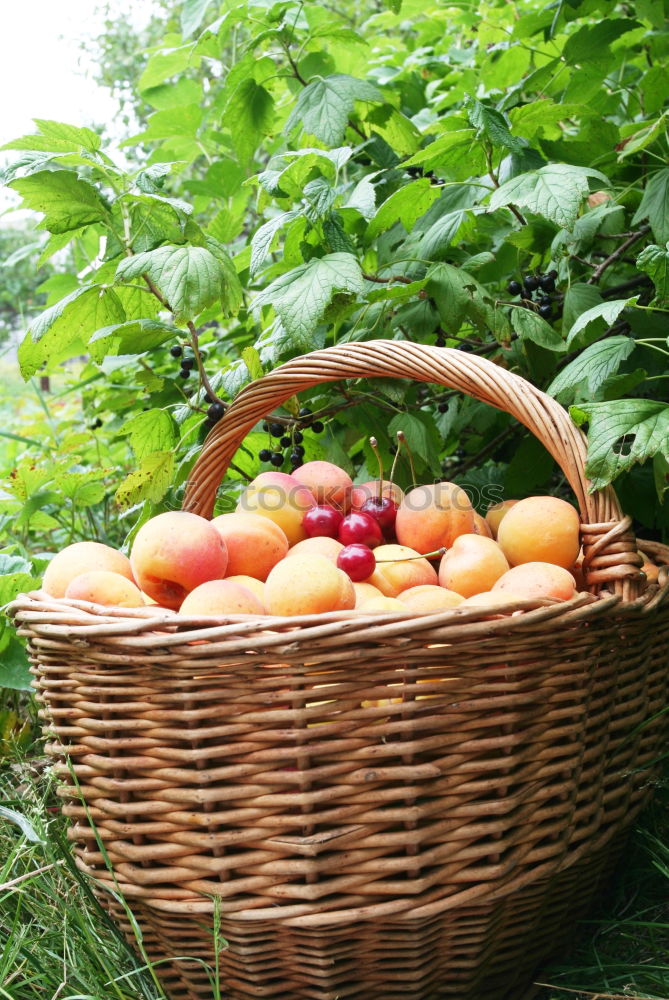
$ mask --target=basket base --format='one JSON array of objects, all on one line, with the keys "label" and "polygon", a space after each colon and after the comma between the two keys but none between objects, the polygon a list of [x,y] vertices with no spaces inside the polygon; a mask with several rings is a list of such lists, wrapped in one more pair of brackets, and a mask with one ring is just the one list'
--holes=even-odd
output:
[{"label": "basket base", "polygon": [[[306,929],[283,926],[278,920],[255,923],[221,919],[220,934],[227,944],[219,954],[220,996],[226,1000],[354,1000],[517,1000],[529,989],[539,966],[557,953],[591,905],[596,894],[622,851],[626,838],[623,834],[594,854],[549,879],[537,882],[499,902],[454,910],[427,920],[404,920],[361,922],[344,927]],[[211,917],[184,920],[183,916],[169,916],[137,900],[131,908],[142,929],[146,952],[154,962],[170,956],[185,956],[155,969],[170,1000],[213,1000],[214,953]],[[121,906],[105,894],[100,898],[132,945],[135,938]]]}]

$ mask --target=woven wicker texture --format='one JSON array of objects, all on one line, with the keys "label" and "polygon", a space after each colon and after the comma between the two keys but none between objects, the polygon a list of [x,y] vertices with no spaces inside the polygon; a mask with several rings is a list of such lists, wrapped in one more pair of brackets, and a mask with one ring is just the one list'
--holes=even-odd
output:
[{"label": "woven wicker texture", "polygon": [[[117,611],[36,594],[20,597],[11,608],[30,651],[51,754],[68,753],[61,791],[79,866],[95,879],[101,897],[133,940],[127,918],[107,890],[125,893],[152,958],[183,956],[212,962],[215,909],[228,946],[220,955],[223,997],[330,1000],[335,998],[497,1000],[521,995],[538,963],[551,954],[609,871],[626,831],[649,795],[665,743],[669,637],[669,582],[664,568],[658,584],[644,590],[634,538],[612,492],[585,494],[582,439],[556,404],[521,382],[532,404],[513,403],[549,436],[582,506],[585,538],[590,538],[590,590],[567,603],[525,602],[522,615],[491,618],[489,609],[472,608],[425,615],[339,613],[298,618],[197,619],[146,609]],[[344,352],[332,349],[291,363],[243,392],[208,442],[187,495],[187,505],[211,514],[210,477],[220,478],[240,436],[281,397],[294,393],[302,365],[305,385],[341,374]],[[209,1000],[214,991],[202,963],[177,961],[157,968],[174,1000]],[[420,361],[430,381],[456,382],[452,371],[435,373],[434,361],[457,353],[394,343],[386,374],[415,376]],[[518,380],[486,363],[461,356],[486,384],[485,397],[499,406]],[[669,549],[643,545],[657,563],[669,563]],[[471,394],[485,395],[471,375]]]}]

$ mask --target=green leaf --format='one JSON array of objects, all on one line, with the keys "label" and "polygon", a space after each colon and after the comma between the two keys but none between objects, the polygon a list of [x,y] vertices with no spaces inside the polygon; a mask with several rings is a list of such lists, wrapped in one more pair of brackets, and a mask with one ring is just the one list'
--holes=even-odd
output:
[{"label": "green leaf", "polygon": [[660,244],[666,244],[669,240],[669,168],[662,168],[650,177],[647,184],[640,204],[633,218],[633,224],[648,218],[655,240]]},{"label": "green leaf", "polygon": [[361,80],[344,74],[338,74],[311,82],[302,90],[285,126],[285,132],[289,134],[300,125],[306,133],[314,136],[330,146],[338,146],[343,142],[348,122],[357,101],[372,103],[383,103],[383,96],[377,87],[365,80]]},{"label": "green leaf", "polygon": [[669,459],[664,455],[659,453],[654,456],[653,465],[654,478],[657,494],[661,504],[664,502],[664,495],[669,489]]},{"label": "green leaf", "polygon": [[571,408],[572,417],[578,424],[589,423],[588,436],[589,441],[585,473],[592,481],[590,490],[600,489],[612,482],[621,472],[628,470],[635,464],[660,454],[669,459],[669,403],[645,399],[623,399],[604,402],[583,403]]},{"label": "green leaf", "polygon": [[566,290],[563,309],[563,330],[569,330],[581,314],[598,305],[602,302],[601,293],[596,286],[583,283],[575,282]]},{"label": "green leaf", "polygon": [[55,234],[62,234],[103,219],[106,213],[106,209],[96,189],[89,183],[80,179],[71,171],[58,170],[54,171],[41,171],[31,176],[12,181],[9,185],[23,197],[22,208],[29,209],[44,214],[44,219],[40,226]]},{"label": "green leaf", "polygon": [[22,644],[15,636],[11,636],[7,644],[0,655],[0,688],[23,691],[30,691],[32,678],[29,670],[30,666],[25,650]]},{"label": "green leaf", "polygon": [[280,230],[300,214],[294,209],[274,217],[259,227],[254,234],[251,241],[251,255],[250,274],[251,278],[255,277],[262,267],[271,252],[275,237]]},{"label": "green leaf", "polygon": [[639,128],[639,123],[634,122],[631,126],[621,128],[621,134],[624,138],[617,146],[618,160],[621,161],[647,147],[666,131],[667,123],[667,117],[666,113],[655,120],[648,123]]},{"label": "green leaf", "polygon": [[588,108],[577,104],[571,104],[557,103],[547,97],[521,106],[513,108],[509,113],[509,117],[514,133],[531,141],[537,136],[553,128],[559,123],[573,116],[581,116],[585,113],[591,113]]},{"label": "green leaf", "polygon": [[314,224],[321,220],[329,214],[337,196],[337,192],[327,180],[321,177],[307,183],[303,190],[303,196],[306,203],[305,213],[310,222]]},{"label": "green leaf", "polygon": [[83,150],[94,153],[99,150],[101,143],[100,136],[90,129],[73,126],[58,122],[40,119],[33,119],[40,134],[24,136],[3,145],[0,149],[7,150],[26,150],[52,152],[79,152]]},{"label": "green leaf", "polygon": [[224,276],[220,262],[212,252],[204,247],[194,246],[175,247],[165,246],[126,258],[119,264],[116,273],[117,280],[122,281],[141,279],[144,274],[153,281],[169,305],[177,323],[192,319],[204,309],[222,298],[224,291]]},{"label": "green leaf", "polygon": [[465,210],[458,210],[441,215],[426,231],[418,244],[416,252],[419,257],[428,260],[441,260],[458,236],[469,213]]},{"label": "green leaf", "polygon": [[106,488],[102,480],[112,471],[108,469],[95,469],[83,472],[78,472],[71,470],[56,476],[54,481],[56,486],[70,503],[77,508],[91,506],[100,502],[106,494]]},{"label": "green leaf", "polygon": [[261,378],[264,374],[263,367],[257,350],[252,347],[247,347],[242,350],[241,355],[244,362],[252,379],[256,379]]},{"label": "green leaf", "polygon": [[142,132],[123,141],[120,145],[123,147],[177,137],[195,138],[202,121],[203,109],[199,103],[192,103],[157,111],[149,116],[146,129]]},{"label": "green leaf", "polygon": [[470,123],[476,129],[478,138],[485,136],[493,145],[503,147],[511,152],[521,154],[526,145],[511,134],[506,118],[502,113],[478,100],[467,96],[465,100],[465,106]]},{"label": "green leaf", "polygon": [[181,32],[184,39],[187,38],[199,28],[203,21],[208,9],[211,7],[214,0],[184,0],[181,12]]},{"label": "green leaf", "polygon": [[492,193],[490,200],[490,208],[495,209],[511,204],[542,216],[562,227],[571,230],[575,224],[581,204],[589,192],[588,176],[595,176],[606,182],[606,178],[599,172],[562,163],[556,163],[517,176],[507,181]]},{"label": "green leaf", "polygon": [[145,458],[155,452],[166,452],[173,448],[177,439],[177,432],[175,424],[169,413],[163,409],[153,408],[138,414],[125,423],[119,433],[128,437],[130,446],[137,461],[141,462]]},{"label": "green leaf", "polygon": [[188,68],[198,66],[201,58],[195,54],[196,43],[194,42],[175,48],[164,49],[154,53],[150,58],[144,71],[139,80],[138,85],[139,91],[146,91],[181,73]]},{"label": "green leaf", "polygon": [[640,22],[629,18],[617,18],[605,17],[593,24],[586,24],[567,39],[562,52],[564,60],[570,64],[587,63],[600,56],[606,55],[612,42],[628,32],[640,27]]},{"label": "green leaf", "polygon": [[398,219],[408,233],[410,232],[416,220],[422,216],[440,195],[439,187],[432,185],[429,178],[420,178],[401,187],[387,198],[379,208],[368,226],[366,236],[371,242],[379,233],[392,227]]},{"label": "green leaf", "polygon": [[636,263],[638,269],[648,274],[655,287],[657,300],[661,301],[669,299],[669,242],[664,248],[656,245],[649,245],[640,253]]},{"label": "green leaf", "polygon": [[[584,346],[590,336],[599,336],[606,327],[612,326],[626,307],[636,305],[637,296],[626,299],[609,300],[591,308],[579,316],[570,329],[567,338],[567,347],[580,347]],[[597,327],[591,331],[587,330],[591,325],[597,322]]]},{"label": "green leaf", "polygon": [[316,258],[280,276],[255,297],[254,308],[256,312],[266,306],[272,306],[279,317],[287,333],[297,350],[307,349],[310,345],[310,339],[323,317],[325,311],[336,293],[347,293],[354,297],[362,292],[364,283],[359,263],[354,255],[346,253],[333,253],[320,258]]},{"label": "green leaf", "polygon": [[376,133],[400,156],[409,156],[416,152],[420,143],[420,134],[414,123],[397,109],[387,103],[379,107],[375,107],[368,111],[365,117],[366,124]]},{"label": "green leaf", "polygon": [[139,469],[129,475],[118,488],[115,495],[116,501],[121,509],[126,509],[144,500],[150,500],[157,504],[163,497],[171,485],[175,466],[175,454],[171,451],[158,451],[147,455],[142,459]]},{"label": "green leaf", "polygon": [[592,398],[609,376],[617,371],[622,361],[629,357],[636,345],[634,340],[628,337],[616,336],[592,344],[586,348],[572,361],[560,371],[546,391],[563,403],[573,401],[578,390],[585,394],[585,399]]},{"label": "green leaf", "polygon": [[20,828],[23,835],[28,841],[41,844],[46,843],[38,835],[29,820],[22,814],[12,809],[0,805],[0,817],[11,822]]},{"label": "green leaf", "polygon": [[410,450],[414,455],[418,455],[423,461],[427,462],[431,461],[431,445],[427,428],[419,418],[411,413],[401,412],[393,417],[388,425],[388,434],[391,439],[395,438],[397,431],[403,431]]},{"label": "green leaf", "polygon": [[274,99],[267,89],[252,78],[247,78],[235,89],[226,106],[223,117],[223,123],[230,132],[233,145],[240,160],[244,163],[249,163],[253,158],[261,139],[271,132],[274,122]]},{"label": "green leaf", "polygon": [[558,332],[542,317],[532,310],[519,306],[513,306],[511,322],[513,327],[516,331],[520,340],[529,340],[542,347],[555,352],[565,352],[566,344]]},{"label": "green leaf", "polygon": [[126,313],[120,300],[113,289],[95,285],[79,288],[42,313],[32,324],[18,350],[18,358],[24,379],[31,377],[46,363],[49,371],[67,356],[67,352],[74,344],[85,344],[91,334],[102,327],[113,325],[124,321]]}]

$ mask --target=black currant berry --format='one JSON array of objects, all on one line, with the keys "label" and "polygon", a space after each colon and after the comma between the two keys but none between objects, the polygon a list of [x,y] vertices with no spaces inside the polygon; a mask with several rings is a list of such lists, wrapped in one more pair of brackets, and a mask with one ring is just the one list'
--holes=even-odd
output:
[{"label": "black currant berry", "polygon": [[194,358],[190,357],[182,358],[181,365],[183,369],[191,370],[195,366],[195,362]]},{"label": "black currant berry", "polygon": [[547,319],[551,316],[552,312],[552,308],[550,304],[546,305],[541,305],[539,308],[539,313],[543,318]]},{"label": "black currant berry", "polygon": [[507,288],[509,295],[516,296],[522,293],[522,287],[519,281],[511,280],[508,284]]},{"label": "black currant berry", "polygon": [[547,272],[546,277],[551,278],[554,280],[558,279],[558,274],[557,270],[553,269],[551,269],[551,270]]},{"label": "black currant berry", "polygon": [[542,306],[551,305],[552,301],[550,297],[546,296],[542,296],[544,297],[539,298],[539,305]]},{"label": "black currant berry", "polygon": [[295,444],[301,444],[303,440],[303,434],[299,431],[295,431],[293,437]]},{"label": "black currant berry", "polygon": [[209,404],[215,403],[215,399],[208,393],[210,392],[205,392],[205,397],[204,395],[205,401]]},{"label": "black currant berry", "polygon": [[304,420],[312,415],[312,410],[308,408],[304,407],[299,410],[299,417]]},{"label": "black currant berry", "polygon": [[271,454],[270,460],[271,464],[277,467],[283,466],[284,458],[283,453],[277,452]]},{"label": "black currant berry", "polygon": [[536,290],[539,286],[539,280],[536,276],[532,275],[527,275],[523,278],[523,282],[524,288],[528,291],[532,291]]},{"label": "black currant berry", "polygon": [[258,454],[258,457],[261,462],[270,462],[272,454],[270,450],[265,448],[260,450]]},{"label": "black currant berry", "polygon": [[539,284],[542,290],[549,292],[553,292],[555,289],[555,282],[554,278],[546,274],[539,277]]},{"label": "black currant berry", "polygon": [[93,430],[97,429],[102,426],[102,421],[98,416],[92,423],[90,426]]},{"label": "black currant berry", "polygon": [[269,431],[272,437],[283,437],[284,429],[282,425],[277,423],[269,423]]},{"label": "black currant berry", "polygon": [[457,448],[454,453],[454,457],[460,460],[462,460],[466,455],[466,451],[462,448]]},{"label": "black currant berry", "polygon": [[292,443],[290,436],[281,436],[280,443],[281,447],[286,448],[290,447]]},{"label": "black currant berry", "polygon": [[312,429],[314,433],[318,434],[323,432],[324,428],[324,424],[320,421],[313,421],[311,425],[311,429]]},{"label": "black currant berry", "polygon": [[179,376],[183,379],[188,379],[190,376],[190,369],[183,367],[182,367],[179,372]]},{"label": "black currant berry", "polygon": [[297,454],[298,456],[303,457],[305,453],[305,449],[304,446],[300,445],[295,445],[293,449],[293,454]]},{"label": "black currant berry", "polygon": [[442,402],[443,403],[439,403],[437,408],[440,413],[444,413],[447,412],[448,408],[448,403]]},{"label": "black currant berry", "polygon": [[214,402],[207,409],[207,418],[214,423],[221,419],[225,411],[224,406],[219,402]]},{"label": "black currant berry", "polygon": [[290,454],[290,463],[293,468],[299,468],[303,463],[302,456],[295,451]]},{"label": "black currant berry", "polygon": [[212,430],[216,423],[208,419],[203,422],[202,426],[206,433],[208,433]]},{"label": "black currant berry", "polygon": [[182,356],[183,350],[180,345],[175,345],[170,348],[170,353],[173,358],[178,358]]}]

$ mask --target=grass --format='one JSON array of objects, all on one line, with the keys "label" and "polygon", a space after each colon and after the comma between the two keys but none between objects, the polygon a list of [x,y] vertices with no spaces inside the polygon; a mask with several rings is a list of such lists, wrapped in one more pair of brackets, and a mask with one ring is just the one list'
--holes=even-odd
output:
[{"label": "grass", "polygon": [[[0,803],[25,817],[30,825],[23,830],[13,822],[0,820],[0,1000],[164,1000],[154,972],[130,949],[94,897],[87,882],[74,865],[49,762],[39,755],[39,743],[26,752],[13,747],[0,761]],[[580,943],[569,954],[542,971],[537,982],[550,985],[540,988],[535,1000],[608,1000],[612,998],[669,999],[669,781],[658,788],[654,801],[638,822],[626,860],[613,889],[601,900],[597,914],[578,928]],[[212,970],[212,997],[217,996],[216,970]],[[142,950],[139,930],[136,948]]]}]

